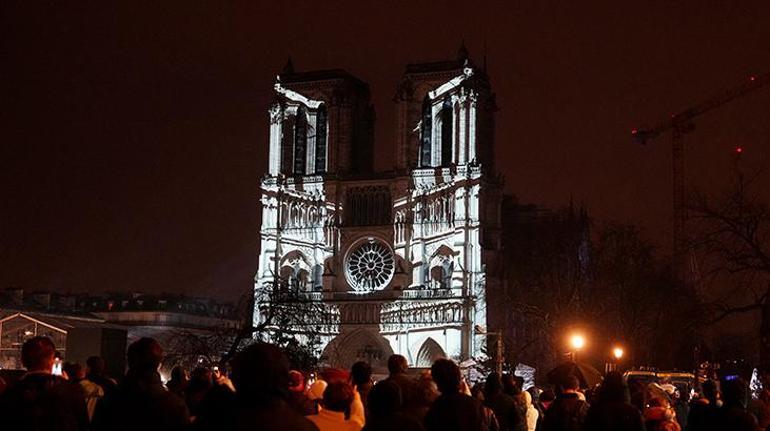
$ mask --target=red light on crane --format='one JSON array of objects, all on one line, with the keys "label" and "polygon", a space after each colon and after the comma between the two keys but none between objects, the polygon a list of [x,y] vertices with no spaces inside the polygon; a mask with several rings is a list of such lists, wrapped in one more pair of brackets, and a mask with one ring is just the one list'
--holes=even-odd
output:
[{"label": "red light on crane", "polygon": [[741,146],[737,146],[735,149],[735,151],[737,154],[741,154],[743,152],[743,148]]},{"label": "red light on crane", "polygon": [[749,78],[750,81],[754,81],[756,80],[756,76],[752,75]]}]

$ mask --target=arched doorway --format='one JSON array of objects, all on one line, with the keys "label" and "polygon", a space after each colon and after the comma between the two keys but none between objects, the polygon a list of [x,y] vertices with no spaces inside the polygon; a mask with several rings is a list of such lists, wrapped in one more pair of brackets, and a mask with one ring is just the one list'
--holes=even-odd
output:
[{"label": "arched doorway", "polygon": [[447,357],[444,351],[441,347],[434,339],[429,337],[422,345],[418,351],[415,365],[419,368],[430,368],[435,360]]},{"label": "arched doorway", "polygon": [[369,363],[374,369],[385,369],[389,357],[393,352],[387,340],[374,330],[360,328],[347,332],[344,331],[334,338],[324,349],[323,354],[329,366],[339,368],[348,369],[354,363],[358,361],[363,361]]}]

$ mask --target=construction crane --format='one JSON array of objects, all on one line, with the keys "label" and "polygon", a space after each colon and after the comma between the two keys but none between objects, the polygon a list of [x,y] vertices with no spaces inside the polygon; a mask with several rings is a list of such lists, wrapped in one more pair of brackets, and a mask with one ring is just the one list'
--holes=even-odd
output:
[{"label": "construction crane", "polygon": [[[634,142],[644,145],[670,130],[672,138],[671,144],[672,148],[673,222],[673,245],[675,273],[680,282],[684,282],[683,257],[686,251],[685,238],[687,216],[684,204],[685,200],[685,158],[683,136],[694,130],[694,119],[764,86],[770,82],[770,72],[758,76],[752,75],[744,82],[721,93],[701,103],[676,114],[672,114],[669,118],[650,128],[636,128],[631,131]],[[739,146],[736,151],[742,151]]]}]

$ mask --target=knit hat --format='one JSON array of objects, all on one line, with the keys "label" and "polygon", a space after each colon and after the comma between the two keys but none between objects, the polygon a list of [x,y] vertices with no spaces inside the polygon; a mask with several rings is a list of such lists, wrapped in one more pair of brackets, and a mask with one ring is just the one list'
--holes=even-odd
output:
[{"label": "knit hat", "polygon": [[291,370],[289,373],[289,383],[288,387],[290,392],[303,392],[305,388],[305,382],[304,375],[300,372],[296,370]]}]

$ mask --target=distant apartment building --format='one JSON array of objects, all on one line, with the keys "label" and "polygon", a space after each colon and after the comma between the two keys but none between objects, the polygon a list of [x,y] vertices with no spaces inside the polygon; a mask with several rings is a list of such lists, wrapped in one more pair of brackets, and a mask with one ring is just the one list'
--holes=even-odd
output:
[{"label": "distant apartment building", "polygon": [[0,368],[17,369],[22,367],[18,351],[25,340],[38,335],[46,336],[52,339],[64,361],[82,362],[91,355],[109,356],[113,375],[119,375],[123,372],[125,347],[138,338],[149,336],[159,340],[170,357],[174,356],[172,336],[182,333],[192,336],[206,337],[212,334],[231,332],[240,328],[242,321],[237,318],[234,306],[207,299],[164,294],[156,295],[133,293],[77,294],[73,295],[44,292],[25,293],[24,289],[14,288],[0,291]]}]

